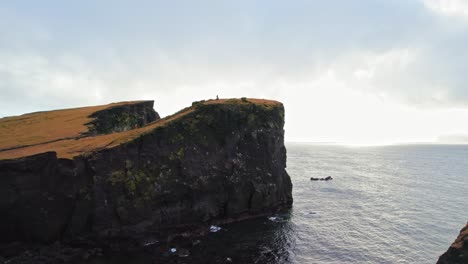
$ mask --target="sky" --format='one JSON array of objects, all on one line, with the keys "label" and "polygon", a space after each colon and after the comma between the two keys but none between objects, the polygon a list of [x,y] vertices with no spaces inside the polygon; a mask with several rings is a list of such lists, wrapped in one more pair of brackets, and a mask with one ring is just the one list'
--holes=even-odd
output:
[{"label": "sky", "polygon": [[102,104],[113,102],[144,99],[155,100],[155,109],[164,117],[198,100],[213,98],[251,97],[273,99],[284,103],[286,111],[286,141],[314,142],[336,142],[346,144],[363,145],[423,142],[455,143],[468,141],[468,0],[306,0],[277,1],[273,0],[199,1],[125,1],[113,0],[87,1],[29,1],[18,0],[0,2],[0,117],[23,114],[28,112]]}]

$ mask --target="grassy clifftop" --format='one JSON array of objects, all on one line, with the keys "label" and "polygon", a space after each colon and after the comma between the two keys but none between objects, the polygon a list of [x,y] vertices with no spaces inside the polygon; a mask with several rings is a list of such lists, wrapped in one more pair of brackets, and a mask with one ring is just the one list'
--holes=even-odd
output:
[{"label": "grassy clifftop", "polygon": [[66,109],[40,112],[31,113],[18,116],[0,118],[0,150],[15,148],[39,144],[62,139],[73,138],[79,137],[89,131],[87,124],[93,121],[92,114],[107,109],[115,108],[126,105],[138,104],[146,101],[134,101],[132,102],[122,102],[105,105]]},{"label": "grassy clifftop", "polygon": [[0,159],[14,159],[51,151],[56,152],[59,158],[72,158],[81,155],[85,155],[100,150],[117,146],[131,141],[153,130],[180,119],[189,114],[210,106],[238,106],[243,107],[256,106],[271,109],[281,106],[282,110],[282,104],[276,101],[259,99],[244,99],[225,99],[194,102],[191,106],[184,109],[175,114],[141,126],[141,124],[130,130],[100,135],[90,135],[90,125],[94,120],[92,116],[98,112],[113,108],[144,103],[146,101],[126,102],[116,103],[107,105],[43,112],[33,113],[15,117],[8,117],[0,119]]}]

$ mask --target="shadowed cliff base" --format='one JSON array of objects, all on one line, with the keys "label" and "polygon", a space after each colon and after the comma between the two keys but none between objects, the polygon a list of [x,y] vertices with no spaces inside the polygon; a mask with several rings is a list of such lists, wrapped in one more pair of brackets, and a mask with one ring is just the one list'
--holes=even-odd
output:
[{"label": "shadowed cliff base", "polygon": [[[86,118],[77,116],[79,131],[75,133],[63,133],[58,136],[37,140],[29,140],[30,144],[16,143],[17,148],[0,151],[0,211],[3,216],[0,220],[1,242],[6,243],[17,241],[42,243],[56,241],[76,241],[84,238],[97,240],[119,237],[132,237],[148,232],[165,233],[161,230],[189,230],[212,223],[227,222],[253,217],[290,207],[292,203],[292,183],[286,171],[286,150],[284,146],[284,108],[280,102],[256,99],[221,99],[197,102],[175,114],[161,120],[148,104],[141,110],[135,110],[140,102],[125,102],[123,118],[116,117],[115,110],[109,111],[108,107],[98,107],[100,114],[86,110]],[[47,118],[39,118],[48,128]],[[50,138],[58,139],[49,143]]]}]

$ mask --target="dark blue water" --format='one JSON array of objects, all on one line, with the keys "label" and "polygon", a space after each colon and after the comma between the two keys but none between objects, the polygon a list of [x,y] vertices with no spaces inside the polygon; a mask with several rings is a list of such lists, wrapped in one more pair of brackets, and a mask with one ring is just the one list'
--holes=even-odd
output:
[{"label": "dark blue water", "polygon": [[[117,263],[393,263],[435,263],[440,255],[448,248],[468,219],[468,146],[420,145],[373,147],[353,147],[288,144],[288,170],[293,182],[294,207],[291,211],[271,221],[266,217],[223,226],[221,231],[197,238],[187,238],[178,243],[156,243],[143,252],[115,254],[107,254],[98,262]],[[309,177],[321,177],[332,176],[334,180],[325,182],[321,181],[312,182]],[[170,252],[170,248],[178,249],[176,253]]]}]

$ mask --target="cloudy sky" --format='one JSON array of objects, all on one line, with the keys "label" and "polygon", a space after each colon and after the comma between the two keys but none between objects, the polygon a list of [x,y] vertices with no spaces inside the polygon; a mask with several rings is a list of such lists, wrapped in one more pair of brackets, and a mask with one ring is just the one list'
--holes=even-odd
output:
[{"label": "cloudy sky", "polygon": [[90,105],[137,99],[155,99],[155,109],[164,117],[197,100],[219,97],[253,97],[275,99],[284,102],[286,109],[286,137],[287,141],[339,142],[349,144],[382,144],[404,142],[468,141],[468,0],[351,0],[257,1],[253,0],[219,1],[103,1],[16,1],[0,2],[0,117],[42,110]]}]

